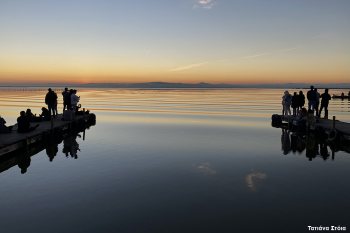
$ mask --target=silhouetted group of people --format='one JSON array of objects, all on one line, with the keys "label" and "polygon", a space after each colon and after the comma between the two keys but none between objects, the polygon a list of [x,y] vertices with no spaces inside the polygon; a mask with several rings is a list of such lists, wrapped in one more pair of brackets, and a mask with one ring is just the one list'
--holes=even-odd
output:
[{"label": "silhouetted group of people", "polygon": [[[328,118],[328,108],[329,102],[331,99],[331,97],[329,93],[329,89],[325,89],[324,93],[322,94],[319,93],[316,87],[315,89],[314,86],[310,86],[310,90],[307,93],[307,98],[309,102],[308,107],[308,109],[313,111],[316,115],[318,117],[322,116],[321,115],[322,110],[325,109],[325,118]],[[320,104],[321,102],[321,106],[320,108]]]},{"label": "silhouetted group of people", "polygon": [[[80,100],[80,98],[77,94],[77,90],[73,89],[68,90],[67,86],[62,93],[63,101],[63,112],[66,110],[71,110],[75,112],[78,111],[78,104]],[[56,93],[50,88],[49,88],[47,93],[45,97],[45,103],[47,104],[49,113],[51,114],[51,116],[55,117],[58,115],[57,106],[57,100],[58,98]]]},{"label": "silhouetted group of people", "polygon": [[304,107],[305,103],[305,97],[302,91],[301,92],[300,90],[298,95],[295,91],[293,97],[287,90],[283,93],[285,94],[282,97],[282,105],[283,109],[282,111],[282,115],[291,115],[291,108],[290,110],[291,106],[293,110],[293,115],[296,116],[298,112],[299,111]]},{"label": "silhouetted group of people", "polygon": [[[30,132],[36,129],[39,125],[37,123],[35,126],[31,126],[31,117],[27,115],[25,111],[21,111],[20,114],[20,115],[17,119],[17,124],[18,126],[17,131],[20,133]],[[28,113],[28,110],[27,111]]]},{"label": "silhouetted group of people", "polygon": [[17,130],[19,133],[23,133],[30,132],[36,129],[39,125],[39,124],[34,125],[36,126],[31,126],[31,123],[46,121],[50,121],[52,117],[52,116],[49,109],[42,107],[41,111],[42,109],[41,115],[40,113],[38,117],[36,114],[33,114],[31,109],[27,109],[26,111],[22,111],[21,110],[20,115],[17,119]]},{"label": "silhouetted group of people", "polygon": [[67,110],[71,110],[76,111],[78,110],[78,103],[80,100],[80,98],[81,97],[77,96],[77,90],[72,89],[68,90],[66,87],[62,93],[63,99],[63,111]]},{"label": "silhouetted group of people", "polygon": [[[38,116],[32,113],[31,109],[27,109],[26,111],[20,111],[20,115],[17,119],[17,132],[22,133],[30,132],[36,129],[39,125],[32,126],[31,123],[36,122],[49,121],[53,118],[57,118],[58,112],[57,108],[58,98],[56,92],[49,88],[47,93],[45,96],[45,103],[48,107],[42,107],[42,113]],[[80,98],[77,94],[77,90],[71,89],[70,90],[66,87],[62,93],[63,99],[63,112],[67,110],[71,111],[71,114],[75,114],[79,109],[80,105],[78,105]],[[12,132],[12,126],[6,126],[6,121],[0,116],[0,133],[8,133]]]},{"label": "silhouetted group of people", "polygon": [[[331,97],[329,93],[329,89],[325,89],[324,93],[320,94],[315,86],[310,86],[310,90],[307,92],[306,97],[308,101],[308,107],[307,114],[316,114],[317,117],[321,117],[321,113],[324,108],[325,113],[324,117],[328,119],[328,107]],[[282,98],[282,105],[283,109],[282,111],[282,115],[287,115],[300,116],[305,115],[306,108],[304,108],[305,102],[305,96],[301,90],[298,95],[297,92],[294,92],[293,96],[286,90]],[[293,115],[291,112],[291,106],[293,110]]]}]

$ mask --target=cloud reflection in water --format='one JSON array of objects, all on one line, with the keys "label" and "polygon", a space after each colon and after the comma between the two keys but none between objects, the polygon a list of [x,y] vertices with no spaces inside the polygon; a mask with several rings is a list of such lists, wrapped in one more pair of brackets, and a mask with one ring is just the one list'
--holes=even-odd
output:
[{"label": "cloud reflection in water", "polygon": [[266,173],[259,172],[255,171],[250,172],[245,178],[245,182],[247,186],[250,190],[254,192],[257,191],[257,186],[261,181],[266,179],[267,177]]}]

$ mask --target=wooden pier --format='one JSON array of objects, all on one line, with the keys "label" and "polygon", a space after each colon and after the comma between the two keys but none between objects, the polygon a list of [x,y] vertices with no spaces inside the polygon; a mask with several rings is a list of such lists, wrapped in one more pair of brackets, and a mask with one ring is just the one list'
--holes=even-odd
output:
[{"label": "wooden pier", "polygon": [[63,132],[71,129],[75,127],[80,127],[87,124],[91,125],[95,124],[96,119],[95,115],[90,113],[85,112],[80,115],[76,115],[73,120],[67,121],[62,120],[62,115],[60,114],[55,118],[50,121],[34,122],[30,124],[34,125],[39,124],[39,126],[34,130],[30,132],[26,133],[19,133],[16,131],[17,125],[14,126],[11,133],[4,133],[0,134],[0,157],[1,157],[9,153],[20,149],[25,148],[33,144],[39,143],[49,136],[55,132],[59,131]]},{"label": "wooden pier", "polygon": [[[344,122],[338,120],[337,121],[335,116],[334,115],[332,119],[328,119],[318,118],[315,123],[314,127],[319,131],[321,131],[325,133],[331,137],[332,138],[337,137],[339,140],[339,138],[344,141],[349,141],[350,139],[350,123]],[[287,116],[274,114],[272,117],[272,125],[278,127],[283,125],[283,123],[284,123],[286,127],[293,129],[294,128],[298,128],[298,118],[294,116],[290,115]],[[305,127],[304,131],[309,131]]]}]

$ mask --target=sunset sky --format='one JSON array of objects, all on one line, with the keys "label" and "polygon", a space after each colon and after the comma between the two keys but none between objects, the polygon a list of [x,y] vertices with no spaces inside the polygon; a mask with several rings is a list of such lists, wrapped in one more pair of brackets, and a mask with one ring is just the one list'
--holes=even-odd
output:
[{"label": "sunset sky", "polygon": [[0,83],[17,82],[137,82],[154,81],[177,82],[246,83],[326,82],[350,82],[350,0],[146,0],[126,0],[0,0]]}]

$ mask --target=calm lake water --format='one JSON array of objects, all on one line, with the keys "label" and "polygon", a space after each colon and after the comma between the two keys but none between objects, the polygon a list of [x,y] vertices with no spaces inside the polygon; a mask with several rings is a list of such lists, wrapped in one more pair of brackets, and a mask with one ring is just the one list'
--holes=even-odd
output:
[{"label": "calm lake water", "polygon": [[[84,89],[79,92],[82,106],[96,114],[97,124],[85,132],[85,137],[72,136],[69,143],[73,151],[65,152],[65,142],[61,143],[54,152],[44,148],[27,162],[26,172],[21,174],[22,165],[16,165],[0,172],[0,231],[4,233],[13,232],[83,232],[260,232],[307,232],[307,226],[344,226],[350,229],[350,154],[343,151],[332,152],[329,146],[319,147],[314,145],[311,153],[309,142],[276,128],[271,127],[271,114],[281,113],[281,97],[284,90],[272,89],[183,90],[142,90]],[[11,124],[15,123],[19,111],[31,108],[34,113],[40,113],[46,91],[37,89],[0,89],[0,114]],[[329,116],[336,115],[339,120],[350,122],[350,101],[332,100],[330,104]],[[333,90],[330,94],[339,94],[342,90]]]}]

